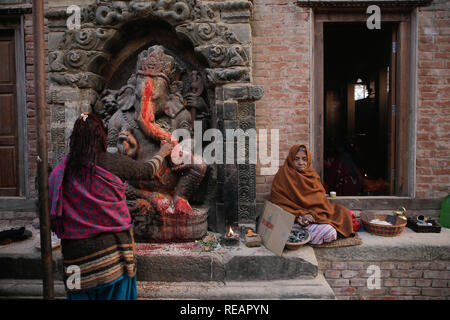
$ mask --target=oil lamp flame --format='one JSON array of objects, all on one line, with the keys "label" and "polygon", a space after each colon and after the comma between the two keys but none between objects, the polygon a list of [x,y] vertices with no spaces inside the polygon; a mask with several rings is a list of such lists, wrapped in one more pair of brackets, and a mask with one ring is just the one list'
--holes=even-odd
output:
[{"label": "oil lamp flame", "polygon": [[234,237],[235,235],[234,231],[232,229],[230,225],[228,233],[225,235],[228,237]]},{"label": "oil lamp flame", "polygon": [[229,226],[228,228],[228,232],[227,232],[222,236],[221,240],[221,244],[225,246],[238,246],[240,242],[238,233],[235,231],[234,231],[232,226]]}]

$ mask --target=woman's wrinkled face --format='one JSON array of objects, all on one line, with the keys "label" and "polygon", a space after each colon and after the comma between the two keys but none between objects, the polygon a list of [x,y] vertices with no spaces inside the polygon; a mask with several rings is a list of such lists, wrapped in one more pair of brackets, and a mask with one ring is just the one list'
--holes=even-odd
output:
[{"label": "woman's wrinkled face", "polygon": [[308,159],[307,156],[306,152],[302,150],[299,150],[294,158],[294,164],[297,170],[303,170],[307,168]]}]

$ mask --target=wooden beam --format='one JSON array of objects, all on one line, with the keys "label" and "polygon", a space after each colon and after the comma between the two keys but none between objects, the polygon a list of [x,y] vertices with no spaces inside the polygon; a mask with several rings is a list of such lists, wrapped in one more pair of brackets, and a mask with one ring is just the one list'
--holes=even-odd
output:
[{"label": "wooden beam", "polygon": [[53,265],[52,252],[51,232],[49,210],[48,177],[48,159],[47,136],[46,95],[45,78],[46,80],[45,65],[45,51],[44,28],[44,5],[43,0],[35,0],[33,3],[33,31],[34,41],[35,95],[36,105],[38,142],[37,150],[38,156],[37,161],[39,201],[39,216],[40,226],[41,254],[43,273],[43,293],[44,299],[54,299]]},{"label": "wooden beam", "polygon": [[[361,13],[361,10],[354,12],[347,12],[347,8],[344,14],[342,9],[337,9],[340,11],[334,12],[315,12],[315,21],[318,22],[366,22],[370,15],[366,13],[365,8]],[[382,11],[381,16],[381,23],[388,22],[410,21],[410,13],[400,12],[388,12]],[[381,28],[383,25],[381,24]]]},{"label": "wooden beam", "polygon": [[410,33],[410,24],[406,22],[400,22],[398,36],[398,56],[397,99],[398,110],[397,123],[398,131],[397,129],[396,171],[397,179],[396,188],[396,195],[406,196],[408,193],[408,166],[410,154],[409,137],[409,126],[410,106],[409,102],[410,76],[410,44],[411,40]]},{"label": "wooden beam", "polygon": [[322,179],[323,177],[324,129],[324,62],[323,64],[324,56],[324,47],[323,22],[315,22],[313,31],[314,37],[313,57],[312,66],[313,73],[312,77],[313,91],[311,112],[313,113],[312,118],[312,123],[311,123],[313,135],[312,140],[312,151],[313,160],[312,158],[313,167]]}]

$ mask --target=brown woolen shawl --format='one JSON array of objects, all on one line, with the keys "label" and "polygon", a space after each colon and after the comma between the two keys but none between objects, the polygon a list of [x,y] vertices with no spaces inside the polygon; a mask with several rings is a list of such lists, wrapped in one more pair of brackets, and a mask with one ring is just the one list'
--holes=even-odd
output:
[{"label": "brown woolen shawl", "polygon": [[[309,148],[304,145],[294,145],[290,150],[288,156],[283,165],[278,171],[273,181],[270,197],[270,201],[296,216],[300,215],[311,214],[315,219],[315,223],[322,224],[330,224],[341,234],[345,237],[347,237],[354,233],[353,229],[351,216],[343,205],[328,202],[327,198],[319,176],[311,166],[311,156]],[[296,168],[294,164],[294,159],[299,150],[300,146],[305,146],[307,155],[307,168],[301,171]]]}]

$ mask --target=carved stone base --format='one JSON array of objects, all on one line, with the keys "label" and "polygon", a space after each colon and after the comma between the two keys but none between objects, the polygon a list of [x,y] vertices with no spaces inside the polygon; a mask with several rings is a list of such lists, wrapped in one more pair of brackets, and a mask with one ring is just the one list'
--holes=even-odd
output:
[{"label": "carved stone base", "polygon": [[138,242],[159,242],[182,241],[189,241],[201,239],[206,234],[208,226],[207,220],[209,208],[205,207],[193,207],[194,216],[167,215],[163,216],[156,214],[140,215],[136,215],[134,219],[134,228],[135,240]]}]

